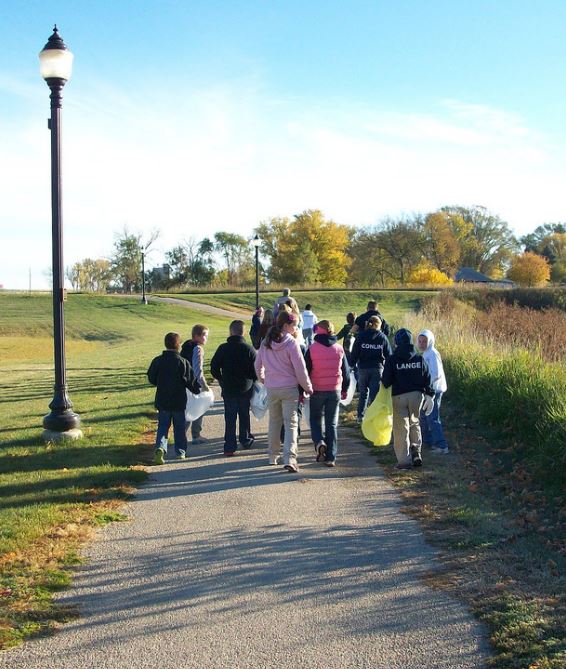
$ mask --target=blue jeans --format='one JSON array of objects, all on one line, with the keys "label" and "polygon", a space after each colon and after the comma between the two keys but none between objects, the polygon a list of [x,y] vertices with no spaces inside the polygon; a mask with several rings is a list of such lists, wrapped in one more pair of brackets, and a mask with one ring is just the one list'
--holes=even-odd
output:
[{"label": "blue jeans", "polygon": [[174,444],[176,454],[180,455],[185,453],[187,449],[185,410],[170,410],[158,409],[158,424],[155,447],[157,449],[161,448],[167,452],[167,443],[171,422],[173,423]]},{"label": "blue jeans", "polygon": [[313,328],[306,328],[302,330],[303,337],[305,341],[305,346],[308,347],[313,343]]},{"label": "blue jeans", "polygon": [[375,368],[359,369],[358,372],[359,398],[357,413],[358,418],[363,418],[367,405],[373,402],[378,392],[383,369],[380,367]]},{"label": "blue jeans", "polygon": [[239,420],[239,441],[241,445],[248,445],[252,437],[250,430],[250,398],[244,395],[240,395],[235,397],[224,397],[225,419],[224,452],[229,453],[235,452],[237,448],[236,431],[236,424],[238,418]]},{"label": "blue jeans", "polygon": [[[335,461],[337,454],[337,430],[339,411],[340,391],[315,391],[310,399],[310,421],[311,437],[316,445],[323,439],[327,447],[326,456],[326,461]],[[322,418],[324,412],[325,434],[322,434]]]},{"label": "blue jeans", "polygon": [[427,417],[422,410],[420,413],[420,423],[423,443],[436,447],[446,449],[448,446],[443,431],[440,415],[440,409],[442,396],[442,392],[435,393],[433,412]]}]

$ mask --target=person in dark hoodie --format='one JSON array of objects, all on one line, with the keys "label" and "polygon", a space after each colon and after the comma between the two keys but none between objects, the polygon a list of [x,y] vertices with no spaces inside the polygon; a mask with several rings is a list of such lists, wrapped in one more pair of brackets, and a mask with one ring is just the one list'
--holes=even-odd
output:
[{"label": "person in dark hoodie", "polygon": [[357,421],[361,424],[367,405],[373,403],[378,391],[385,362],[392,353],[388,339],[381,330],[381,319],[377,316],[371,316],[368,321],[367,328],[359,333],[355,339],[350,359],[352,366],[357,365],[358,373],[359,395],[357,414]]},{"label": "person in dark hoodie", "polygon": [[254,366],[256,355],[255,350],[244,341],[244,321],[236,320],[230,324],[228,341],[220,345],[211,359],[210,367],[212,376],[218,380],[222,389],[225,411],[224,455],[233,456],[237,448],[236,431],[236,423],[239,418],[239,426],[238,435],[240,445],[245,449],[250,449],[255,439],[250,431],[250,400],[253,388],[253,383],[257,378]]},{"label": "person in dark hoodie", "polygon": [[430,373],[426,361],[418,353],[413,344],[412,333],[406,329],[400,329],[395,335],[396,348],[393,353],[386,361],[382,377],[382,383],[385,388],[392,387],[394,449],[398,462],[396,469],[408,469],[412,466],[422,466],[422,457],[421,453],[422,443],[419,418],[421,407],[426,415],[430,414],[434,405],[434,390],[432,386]]},{"label": "person in dark hoodie", "polygon": [[147,372],[148,379],[151,384],[157,387],[155,398],[155,406],[158,410],[158,426],[155,447],[155,464],[163,464],[167,449],[168,435],[172,421],[174,434],[175,449],[178,459],[186,459],[187,446],[185,411],[187,399],[186,388],[195,394],[200,393],[200,386],[196,380],[191,365],[187,360],[180,356],[181,338],[179,334],[170,331],[165,337],[165,352],[153,359]]},{"label": "person in dark hoodie", "polygon": [[356,318],[354,325],[351,330],[351,334],[354,335],[366,329],[369,319],[373,316],[378,316],[381,320],[381,330],[386,336],[390,336],[390,326],[379,311],[377,302],[372,300],[367,303],[367,311]]},{"label": "person in dark hoodie", "polygon": [[[349,367],[342,347],[338,345],[333,324],[327,320],[323,320],[317,323],[314,341],[306,352],[305,361],[314,391],[310,399],[310,423],[311,435],[315,445],[316,457],[317,462],[322,462],[331,467],[335,466],[337,454],[337,430],[340,398],[346,396],[350,380]],[[324,438],[322,431],[322,424],[323,414],[325,423]]]}]

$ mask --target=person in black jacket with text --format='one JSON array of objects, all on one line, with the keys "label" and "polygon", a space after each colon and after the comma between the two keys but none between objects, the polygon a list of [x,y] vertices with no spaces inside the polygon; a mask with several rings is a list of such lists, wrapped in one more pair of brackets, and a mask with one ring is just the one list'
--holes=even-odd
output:
[{"label": "person in black jacket with text", "polygon": [[211,360],[210,367],[212,376],[218,380],[221,386],[225,409],[225,422],[224,455],[233,456],[237,448],[236,429],[236,422],[239,418],[239,426],[238,435],[241,446],[245,449],[249,449],[254,442],[254,438],[250,431],[250,400],[253,389],[253,383],[257,378],[254,366],[256,355],[255,351],[244,339],[244,321],[236,320],[230,324],[230,335],[225,343],[220,345]]},{"label": "person in black jacket with text", "polygon": [[413,344],[412,333],[406,329],[400,329],[395,335],[396,348],[393,353],[386,361],[382,377],[382,383],[385,388],[392,387],[394,449],[398,461],[397,469],[408,469],[412,466],[422,466],[421,448],[422,444],[419,418],[421,406],[426,415],[430,414],[434,405],[434,392],[428,367],[425,361],[418,353]]},{"label": "person in black jacket with text", "polygon": [[187,399],[186,388],[196,394],[200,393],[200,386],[196,380],[190,363],[180,356],[181,338],[179,334],[170,331],[165,337],[165,349],[161,355],[153,359],[147,372],[149,382],[157,388],[155,396],[155,406],[158,410],[158,426],[155,447],[155,464],[163,464],[167,449],[169,429],[172,421],[174,434],[175,449],[178,459],[186,459],[187,445],[185,411]]},{"label": "person in black jacket with text", "polygon": [[368,320],[366,329],[360,332],[355,339],[350,360],[352,366],[357,365],[359,390],[359,397],[357,413],[357,422],[361,423],[368,404],[372,403],[377,395],[385,362],[392,353],[389,341],[381,329],[382,319],[377,316],[371,316]]}]

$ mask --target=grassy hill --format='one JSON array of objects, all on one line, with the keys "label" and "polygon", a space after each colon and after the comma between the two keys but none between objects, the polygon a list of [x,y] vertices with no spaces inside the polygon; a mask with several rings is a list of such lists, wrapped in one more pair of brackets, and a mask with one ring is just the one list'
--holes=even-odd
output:
[{"label": "grassy hill", "polygon": [[[416,311],[421,299],[435,293],[431,291],[399,291],[337,290],[327,291],[299,290],[292,291],[292,295],[297,301],[302,311],[309,302],[319,319],[328,318],[339,328],[345,321],[345,316],[350,310],[359,314],[365,312],[368,300],[378,300],[379,309],[387,320],[394,323],[399,323],[406,311]],[[184,299],[197,303],[208,304],[232,310],[241,310],[246,313],[252,312],[255,307],[255,293],[243,293],[236,292],[212,294],[192,293],[175,294],[175,298]],[[277,297],[281,295],[280,291],[274,292],[260,292],[260,304],[266,308],[272,308]]]}]

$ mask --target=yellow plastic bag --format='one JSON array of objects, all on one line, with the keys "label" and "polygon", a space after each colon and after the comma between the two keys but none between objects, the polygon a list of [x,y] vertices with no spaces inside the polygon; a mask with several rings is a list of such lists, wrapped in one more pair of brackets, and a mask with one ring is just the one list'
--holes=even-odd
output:
[{"label": "yellow plastic bag", "polygon": [[382,384],[378,393],[373,403],[367,409],[361,427],[363,435],[376,446],[385,446],[390,443],[393,423],[393,416],[391,387],[385,389]]}]

